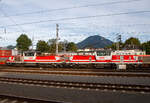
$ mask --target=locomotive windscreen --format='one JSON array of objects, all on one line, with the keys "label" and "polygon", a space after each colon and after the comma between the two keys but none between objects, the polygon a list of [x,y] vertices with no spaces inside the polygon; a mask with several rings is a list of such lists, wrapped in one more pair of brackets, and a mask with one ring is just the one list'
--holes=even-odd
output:
[{"label": "locomotive windscreen", "polygon": [[98,51],[96,52],[97,56],[110,56],[111,52],[112,51]]},{"label": "locomotive windscreen", "polygon": [[26,56],[34,56],[35,52],[28,52],[24,53],[25,55]]}]

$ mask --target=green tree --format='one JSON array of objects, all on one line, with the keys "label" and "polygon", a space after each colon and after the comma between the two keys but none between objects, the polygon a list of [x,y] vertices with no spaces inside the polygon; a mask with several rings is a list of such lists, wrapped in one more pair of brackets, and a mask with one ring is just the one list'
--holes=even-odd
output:
[{"label": "green tree", "polygon": [[16,48],[17,46],[18,50],[20,50],[24,51],[29,50],[29,46],[31,46],[32,42],[30,38],[27,38],[29,37],[25,34],[22,34],[17,38],[16,43],[17,41]]},{"label": "green tree", "polygon": [[124,44],[121,42],[122,43],[118,42],[120,43],[116,42],[114,43],[113,44],[106,47],[106,49],[111,48],[113,50],[117,50],[119,48],[116,46],[120,45],[119,46],[120,51],[123,47],[122,45]]},{"label": "green tree", "polygon": [[146,50],[146,54],[150,54],[150,41],[143,43],[142,44],[142,48],[145,52]]},{"label": "green tree", "polygon": [[[58,49],[59,52],[62,52],[66,47],[66,51],[73,51],[73,52],[77,51],[77,47],[75,43],[71,42],[69,43],[66,41],[61,41],[63,42],[59,42]],[[49,48],[50,46],[50,51],[51,53],[55,53],[56,49],[56,39],[49,39],[48,42]]]},{"label": "green tree", "polygon": [[55,53],[56,49],[56,39],[49,39],[48,42],[49,48],[50,46],[49,50],[51,53]]},{"label": "green tree", "polygon": [[113,44],[106,47],[107,48],[111,48],[112,50],[116,50],[117,48],[117,43],[113,43]]},{"label": "green tree", "polygon": [[[50,39],[48,40],[48,44],[50,48],[51,49],[49,49],[51,53],[55,53],[56,51],[56,39]],[[63,49],[63,42],[59,42],[58,46],[58,50],[60,53]]]},{"label": "green tree", "polygon": [[77,52],[75,51],[77,51],[77,47],[75,43],[73,42],[71,42],[67,44],[67,49],[66,47],[67,51]]},{"label": "green tree", "polygon": [[59,42],[58,49],[59,47],[59,52],[62,52],[64,50],[65,46],[65,42]]},{"label": "green tree", "polygon": [[39,40],[36,46],[36,50],[43,52],[49,52],[49,46],[47,42],[40,40]]},{"label": "green tree", "polygon": [[124,44],[124,46],[123,44],[124,48],[129,49],[133,49],[142,47],[141,46],[141,44],[138,38],[130,37],[132,38],[127,39]]}]

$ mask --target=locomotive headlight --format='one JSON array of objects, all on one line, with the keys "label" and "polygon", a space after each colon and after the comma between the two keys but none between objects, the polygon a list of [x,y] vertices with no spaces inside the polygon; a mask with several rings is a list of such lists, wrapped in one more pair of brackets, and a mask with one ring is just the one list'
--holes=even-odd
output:
[{"label": "locomotive headlight", "polygon": [[11,60],[11,57],[9,57],[9,60]]},{"label": "locomotive headlight", "polygon": [[14,57],[9,57],[9,60],[14,60]]}]

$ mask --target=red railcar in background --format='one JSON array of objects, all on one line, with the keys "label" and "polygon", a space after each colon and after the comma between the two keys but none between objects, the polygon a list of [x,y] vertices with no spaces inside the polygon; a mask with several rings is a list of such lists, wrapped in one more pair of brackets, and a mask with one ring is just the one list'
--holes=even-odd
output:
[{"label": "red railcar in background", "polygon": [[12,50],[2,50],[4,49],[0,50],[0,64],[5,64],[7,60],[11,55],[12,57]]}]

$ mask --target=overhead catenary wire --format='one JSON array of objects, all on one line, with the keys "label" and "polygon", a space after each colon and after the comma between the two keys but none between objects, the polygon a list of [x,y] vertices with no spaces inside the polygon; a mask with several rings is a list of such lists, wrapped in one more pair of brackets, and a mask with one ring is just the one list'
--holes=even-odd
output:
[{"label": "overhead catenary wire", "polygon": [[[144,24],[122,24],[118,25],[120,24],[114,25],[106,25],[100,24],[100,26],[98,27],[102,28],[106,28],[117,27],[121,27],[119,28],[124,27],[129,27],[133,26],[131,27],[138,26],[150,26],[150,24],[142,23]],[[85,27],[79,27],[81,28],[77,27],[73,27],[75,26],[71,27],[70,26],[68,27],[60,27],[61,30],[73,29],[74,31],[74,29],[77,30]],[[31,29],[33,30],[28,30],[28,32],[38,31],[36,30],[38,29]],[[19,33],[22,31],[16,31],[15,32]],[[14,33],[12,32],[6,31],[8,32],[6,33]],[[141,32],[144,33],[150,33],[150,32]],[[1,31],[0,33],[2,33]],[[5,30],[4,31],[5,33]],[[41,30],[40,29],[40,31],[41,31]]]},{"label": "overhead catenary wire", "polygon": [[[31,24],[42,23],[52,21],[58,21],[73,20],[78,19],[82,19],[86,18],[84,19],[88,18],[86,19],[90,18],[103,17],[104,15],[107,16],[117,16],[115,15],[109,14],[111,15],[107,14],[105,14],[102,16],[99,15],[93,16],[90,17],[90,16],[85,17],[87,16],[81,17],[68,18],[64,18],[52,20],[42,20],[38,22],[39,21],[35,22],[31,22],[27,22],[27,24],[25,23],[19,24],[15,23],[14,25],[6,25],[6,27],[9,26],[7,27],[11,26],[15,26],[20,25],[18,26],[24,25],[28,25],[28,23],[30,24],[31,23]],[[47,11],[47,10],[43,11],[31,12],[27,12],[30,14],[38,13],[39,12],[40,13],[56,11],[63,10],[62,8],[58,9],[52,9]],[[94,6],[94,4],[90,5],[89,5],[78,7],[80,6],[77,7],[77,6],[73,8],[67,8],[69,9],[65,8],[63,9],[66,10],[77,8],[79,7],[80,8],[84,7],[88,7],[92,6],[90,7]],[[117,1],[116,3],[114,1],[113,3],[109,3],[97,4],[98,5],[95,4],[95,6],[103,5],[116,4],[117,4]],[[130,25],[127,24],[126,26],[132,26],[143,25],[141,26],[146,25],[150,25],[150,24],[128,24]],[[130,2],[135,1],[142,1],[140,0],[130,0],[126,1],[120,3],[125,3],[126,2],[127,4],[128,1],[132,1]],[[24,15],[27,15],[23,13],[21,13]],[[147,13],[145,12],[140,12],[143,13]],[[129,12],[129,14],[133,14],[131,13]],[[19,13],[18,17],[20,15]],[[150,11],[146,11],[149,12],[150,12]],[[132,13],[135,14],[137,13]],[[122,15],[124,14],[119,14]],[[63,19],[65,20],[60,20]],[[126,25],[121,25],[124,26]],[[136,32],[139,33],[141,32]],[[119,3],[118,1],[118,3],[118,5]],[[3,27],[5,27],[4,25]]]},{"label": "overhead catenary wire", "polygon": [[19,23],[21,24],[10,25],[0,26],[0,28],[8,27],[15,26],[25,25],[34,24],[42,23],[46,22],[50,22],[51,20],[51,22],[56,21],[65,21],[70,20],[85,19],[92,18],[101,17],[116,16],[122,15],[133,14],[146,13],[150,13],[150,10],[145,10],[147,11],[139,11],[125,12],[116,13],[108,14],[95,15],[91,16],[85,16],[79,17],[65,18],[57,19],[43,20],[33,22]]},{"label": "overhead catenary wire", "polygon": [[81,8],[89,7],[98,6],[111,5],[115,4],[128,3],[138,1],[143,1],[141,0],[127,0],[125,1],[116,1],[104,3],[100,3],[99,5],[99,3],[88,5],[76,6],[63,8],[49,9],[45,10],[37,11],[32,12],[20,13],[9,15],[10,16],[19,16],[32,14],[45,13],[49,12],[60,11],[72,9]]},{"label": "overhead catenary wire", "polygon": [[[80,6],[70,7],[66,8],[54,9],[42,11],[32,12],[24,13],[27,14],[34,13],[47,12],[55,11],[59,10],[57,11],[62,10],[70,9],[79,8],[85,7],[96,6],[108,5],[112,4],[125,3],[127,3],[137,1],[142,1],[140,0],[128,0],[124,1],[118,1],[105,3],[97,4],[86,5]],[[11,17],[7,15],[7,16],[5,14],[5,17],[8,17],[12,22],[14,22],[15,25],[6,25],[9,26],[14,26],[17,25],[15,26],[30,24],[30,23],[19,24],[15,23],[15,22]],[[43,22],[50,21],[57,21],[57,20],[46,20],[46,21],[32,22],[31,23],[31,24]],[[24,32],[23,28],[20,26],[19,28]],[[76,19],[74,18],[68,18],[68,19],[68,20],[71,19]],[[75,18],[77,19],[81,18],[79,17],[80,18]],[[63,19],[67,19],[67,18],[65,18]],[[3,26],[0,27],[1,29],[2,27]],[[61,20],[58,20],[58,22],[59,21]],[[24,14],[23,12],[22,14]]]},{"label": "overhead catenary wire", "polygon": [[[6,18],[7,17],[13,24],[16,25],[22,32],[25,32],[24,29],[20,25],[17,25],[16,21],[14,21],[15,20],[8,16],[0,7],[0,10]],[[6,29],[6,28],[5,28]],[[5,31],[6,31],[6,30]]]}]

